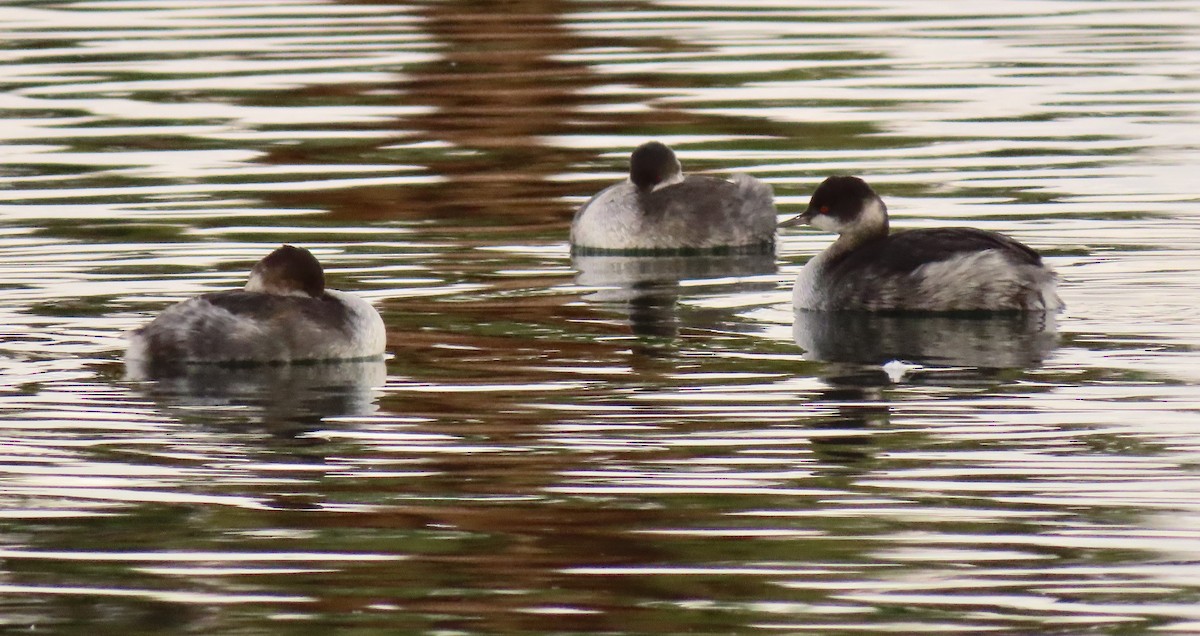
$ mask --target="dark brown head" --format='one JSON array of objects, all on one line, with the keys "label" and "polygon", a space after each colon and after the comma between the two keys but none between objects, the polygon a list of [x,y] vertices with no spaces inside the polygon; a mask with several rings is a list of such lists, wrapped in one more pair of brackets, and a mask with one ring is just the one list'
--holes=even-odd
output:
[{"label": "dark brown head", "polygon": [[308,250],[288,245],[283,245],[258,262],[252,270],[244,291],[281,295],[299,295],[318,297],[324,292],[324,278],[323,269],[318,261]]},{"label": "dark brown head", "polygon": [[674,152],[664,144],[656,141],[644,143],[632,152],[630,159],[630,179],[639,190],[652,190],[661,184],[667,184],[676,182],[682,179],[682,171],[681,166]]},{"label": "dark brown head", "polygon": [[882,200],[864,180],[854,176],[832,176],[823,181],[814,192],[806,210],[797,217],[782,224],[791,225],[807,223],[819,229],[840,234],[851,233],[876,233],[882,230],[886,235],[888,226],[887,210]]}]

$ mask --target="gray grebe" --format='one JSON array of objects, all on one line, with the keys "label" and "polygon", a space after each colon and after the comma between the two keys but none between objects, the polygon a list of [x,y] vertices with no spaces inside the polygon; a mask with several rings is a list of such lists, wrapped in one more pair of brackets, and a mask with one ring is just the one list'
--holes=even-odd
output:
[{"label": "gray grebe", "polygon": [[674,252],[720,248],[773,248],[777,218],[770,186],[748,175],[736,174],[728,180],[705,176],[684,176],[679,162],[671,149],[660,142],[648,142],[635,149],[630,158],[630,177],[603,190],[576,211],[571,228],[570,241],[574,252],[621,251]]},{"label": "gray grebe", "polygon": [[1054,288],[1058,277],[1045,265],[1037,252],[1015,240],[996,233],[970,228],[915,229],[890,234],[885,202],[861,179],[851,176],[836,176],[826,179],[815,191],[805,212],[784,225],[802,221],[839,235],[835,243],[804,265],[795,284],[794,301],[796,309],[934,312],[1055,311],[1063,306]]},{"label": "gray grebe", "polygon": [[325,289],[323,269],[315,257],[305,249],[284,245],[255,264],[244,289],[209,293],[171,305],[147,325],[133,332],[125,359],[153,367],[172,367],[184,363],[277,363],[325,360],[347,360],[382,356],[385,346],[385,329],[380,315],[366,300],[338,291]]}]

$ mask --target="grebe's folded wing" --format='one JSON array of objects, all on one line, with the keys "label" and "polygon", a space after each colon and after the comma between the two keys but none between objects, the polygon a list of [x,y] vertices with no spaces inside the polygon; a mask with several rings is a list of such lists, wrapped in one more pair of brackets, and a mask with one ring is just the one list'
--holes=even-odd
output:
[{"label": "grebe's folded wing", "polygon": [[1016,264],[1041,265],[1041,257],[1036,251],[1017,241],[1001,234],[973,228],[948,227],[900,231],[864,244],[831,264],[840,269],[853,269],[868,268],[895,274],[910,272],[924,265],[943,261],[969,253],[992,251],[1000,253]]}]

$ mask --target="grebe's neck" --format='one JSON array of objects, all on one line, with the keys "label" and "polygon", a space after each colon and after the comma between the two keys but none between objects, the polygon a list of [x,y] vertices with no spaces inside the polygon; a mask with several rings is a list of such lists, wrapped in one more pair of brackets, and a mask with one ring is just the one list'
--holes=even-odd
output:
[{"label": "grebe's neck", "polygon": [[854,218],[853,222],[842,224],[835,230],[839,235],[837,239],[828,249],[831,257],[848,252],[868,242],[886,237],[889,232],[889,224],[886,205],[879,197],[870,197],[863,202],[861,212]]}]

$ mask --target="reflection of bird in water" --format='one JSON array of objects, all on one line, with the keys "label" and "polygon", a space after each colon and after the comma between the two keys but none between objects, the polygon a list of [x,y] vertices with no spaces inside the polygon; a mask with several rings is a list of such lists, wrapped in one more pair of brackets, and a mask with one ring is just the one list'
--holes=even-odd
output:
[{"label": "reflection of bird in water", "polygon": [[971,228],[941,228],[912,230],[890,234],[886,205],[866,183],[857,177],[839,176],[826,179],[815,191],[805,212],[786,224],[804,221],[818,228],[840,234],[836,242],[805,265],[795,283],[794,306],[802,310],[919,311],[928,312],[1009,311],[1056,311],[1063,306],[1055,291],[1056,275],[1044,265],[1036,251],[1004,235]]},{"label": "reflection of bird in water", "polygon": [[188,374],[184,366],[195,364],[261,364],[322,360],[342,360],[380,357],[384,351],[386,336],[381,316],[367,301],[343,292],[325,289],[323,268],[309,251],[286,244],[259,261],[253,268],[244,289],[204,294],[168,307],[157,318],[132,334],[125,358],[133,376]]},{"label": "reflection of bird in water", "polygon": [[[231,367],[213,364],[185,365],[171,375],[158,377],[143,389],[164,410],[177,411],[182,415],[202,414],[206,421],[231,418],[239,422],[253,422],[285,435],[314,429],[324,418],[351,415],[365,415],[376,411],[377,389],[385,383],[388,374],[383,359],[354,361]],[[146,380],[144,376],[134,375],[136,368],[127,366],[127,380]]]},{"label": "reflection of bird in water", "polygon": [[767,291],[774,288],[774,282],[750,281],[730,281],[731,278],[771,274],[777,270],[773,253],[756,253],[723,255],[659,256],[584,255],[576,253],[572,257],[572,264],[579,273],[576,280],[577,284],[601,288],[584,296],[589,301],[617,304],[627,311],[634,334],[671,337],[677,335],[680,324],[678,300],[684,289],[679,282],[715,279],[711,285],[692,285],[687,288],[694,294],[705,290],[719,289],[723,292],[740,291]]},{"label": "reflection of bird in water", "polygon": [[1027,368],[1039,365],[1057,346],[1056,326],[1053,315],[1033,312],[999,314],[988,316],[882,315],[865,312],[824,312],[796,311],[794,326],[795,341],[810,359],[876,365],[899,361],[938,366],[963,366],[981,368]]},{"label": "reflection of bird in water", "polygon": [[630,325],[634,334],[642,336],[673,337],[678,335],[679,323],[677,312],[679,288],[677,283],[638,283],[629,288],[628,309]]},{"label": "reflection of bird in water", "polygon": [[773,274],[776,270],[775,256],[770,253],[752,253],[748,254],[676,256],[637,256],[572,254],[572,266],[578,271],[577,284],[590,286],[623,287],[656,282],[713,279]]},{"label": "reflection of bird in water", "polygon": [[630,157],[630,175],[627,180],[602,190],[577,211],[571,227],[570,240],[575,252],[589,253],[598,250],[672,252],[729,248],[772,251],[777,220],[771,187],[751,176],[738,174],[727,180],[705,176],[684,176],[680,164],[672,150],[659,142],[650,142],[636,148]]},{"label": "reflection of bird in water", "polygon": [[1057,348],[1057,336],[1053,314],[1035,312],[1013,312],[978,316],[879,314],[868,312],[796,311],[793,331],[795,342],[804,350],[806,359],[825,362],[818,374],[828,386],[813,403],[836,407],[837,414],[810,425],[841,430],[847,434],[814,437],[813,452],[831,464],[856,471],[872,454],[877,438],[870,435],[855,435],[849,431],[887,425],[891,414],[884,388],[902,381],[908,385],[927,385],[943,388],[949,385],[976,387],[989,385],[997,376],[1007,376],[1007,370],[1037,367]]}]

